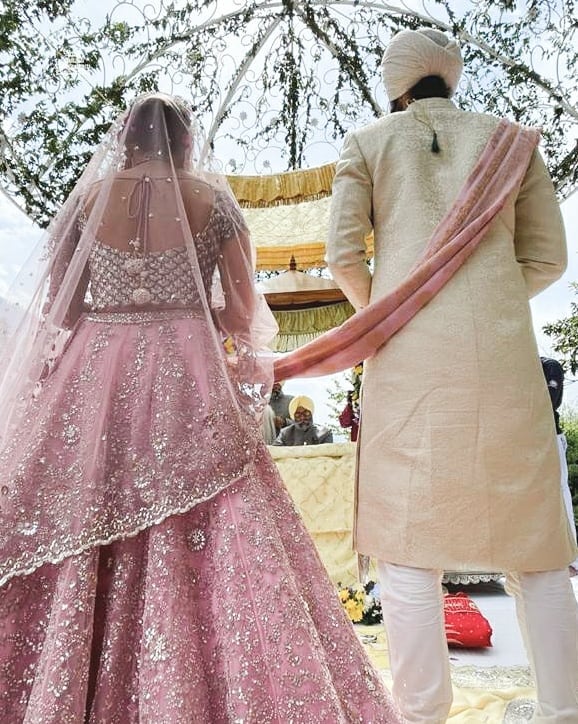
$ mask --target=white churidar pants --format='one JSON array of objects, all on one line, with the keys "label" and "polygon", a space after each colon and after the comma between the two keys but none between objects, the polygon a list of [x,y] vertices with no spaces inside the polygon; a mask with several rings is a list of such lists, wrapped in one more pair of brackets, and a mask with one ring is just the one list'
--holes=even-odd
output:
[{"label": "white churidar pants", "polygon": [[[566,456],[567,445],[567,441],[564,434],[558,434],[557,438],[561,475],[561,487],[566,511],[571,531],[575,542],[577,541],[572,498],[569,485],[567,459]],[[578,557],[570,564],[578,571]]]},{"label": "white churidar pants", "polygon": [[[393,680],[393,695],[408,724],[444,724],[451,708],[452,691],[443,613],[443,596],[441,586],[442,571],[407,567],[378,561],[384,622],[389,642],[390,662]],[[515,596],[518,619],[529,660],[536,682],[538,704],[533,721],[537,724],[578,724],[578,610],[567,570],[507,575],[507,591]]]}]

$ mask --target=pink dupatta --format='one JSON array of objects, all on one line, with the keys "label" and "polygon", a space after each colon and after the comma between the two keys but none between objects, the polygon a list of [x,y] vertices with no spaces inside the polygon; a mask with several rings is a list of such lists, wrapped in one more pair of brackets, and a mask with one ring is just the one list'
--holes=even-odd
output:
[{"label": "pink dupatta", "polygon": [[298,376],[312,377],[330,374],[352,367],[360,361],[369,358],[435,296],[473,253],[484,236],[489,225],[505,204],[507,198],[521,183],[533,152],[539,141],[539,132],[507,121],[501,120],[450,210],[437,226],[427,246],[405,280],[388,294],[359,311],[343,324],[275,362],[275,378],[283,380]]}]

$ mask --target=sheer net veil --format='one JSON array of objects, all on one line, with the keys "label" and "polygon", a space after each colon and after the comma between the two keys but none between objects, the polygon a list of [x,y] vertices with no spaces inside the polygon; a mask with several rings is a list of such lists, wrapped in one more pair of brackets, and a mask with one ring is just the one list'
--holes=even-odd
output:
[{"label": "sheer net veil", "polygon": [[[242,414],[258,415],[265,402],[272,378],[272,357],[263,350],[276,332],[276,323],[263,298],[256,292],[253,281],[255,257],[246,225],[224,175],[220,174],[191,111],[183,100],[155,93],[140,96],[111,126],[61,210],[56,215],[7,297],[18,301],[20,318],[14,332],[3,341],[0,363],[0,450],[22,422],[29,400],[40,391],[44,380],[59,362],[72,331],[87,310],[107,311],[100,289],[90,282],[89,260],[99,244],[125,252],[123,272],[140,281],[129,297],[116,300],[115,309],[158,309],[144,261],[147,256],[185,247],[190,262],[194,288],[161,303],[164,308],[192,307],[207,319],[213,332],[211,346],[203,351],[208,365],[226,365],[229,390],[220,390]],[[220,235],[216,262],[207,249],[205,231],[211,222]],[[20,301],[26,295],[28,304]]]}]

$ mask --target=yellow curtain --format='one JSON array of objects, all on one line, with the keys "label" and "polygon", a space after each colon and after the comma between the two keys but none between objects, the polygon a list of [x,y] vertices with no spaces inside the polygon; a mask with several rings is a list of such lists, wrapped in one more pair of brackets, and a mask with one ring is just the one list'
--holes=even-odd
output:
[{"label": "yellow curtain", "polygon": [[[244,212],[257,252],[257,270],[274,270],[287,269],[291,256],[295,257],[299,270],[325,266],[324,258],[328,229],[331,189],[336,165],[332,163],[319,167],[261,176],[228,176],[229,183]],[[371,236],[366,241],[368,258],[373,257],[373,240]]]},{"label": "yellow curtain", "polygon": [[279,174],[252,176],[246,176],[232,175],[228,177],[229,184],[241,206],[251,208],[296,203],[306,200],[311,200],[330,195],[335,171],[335,163],[314,168],[291,171]]},{"label": "yellow curtain", "polygon": [[341,324],[345,321],[354,313],[354,309],[349,302],[339,302],[341,303],[307,309],[272,311],[279,325],[279,332],[273,343],[273,349],[278,352],[289,352],[316,338],[320,334]]}]

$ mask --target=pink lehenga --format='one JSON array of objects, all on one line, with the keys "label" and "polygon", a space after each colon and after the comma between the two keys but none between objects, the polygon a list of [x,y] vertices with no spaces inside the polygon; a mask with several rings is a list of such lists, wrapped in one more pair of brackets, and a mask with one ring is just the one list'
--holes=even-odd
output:
[{"label": "pink lehenga", "polygon": [[[5,414],[0,455],[0,707],[2,724],[64,722],[186,724],[230,722],[278,723],[399,722],[399,717],[376,672],[372,669],[262,440],[256,418],[271,372],[259,351],[260,339],[272,330],[253,286],[250,248],[240,212],[218,176],[200,173],[201,149],[193,162],[177,154],[178,139],[195,137],[184,104],[155,94],[138,100],[110,131],[107,142],[50,229],[46,273],[41,275],[33,310],[24,315],[0,388]],[[209,293],[216,274],[223,294]]]}]

